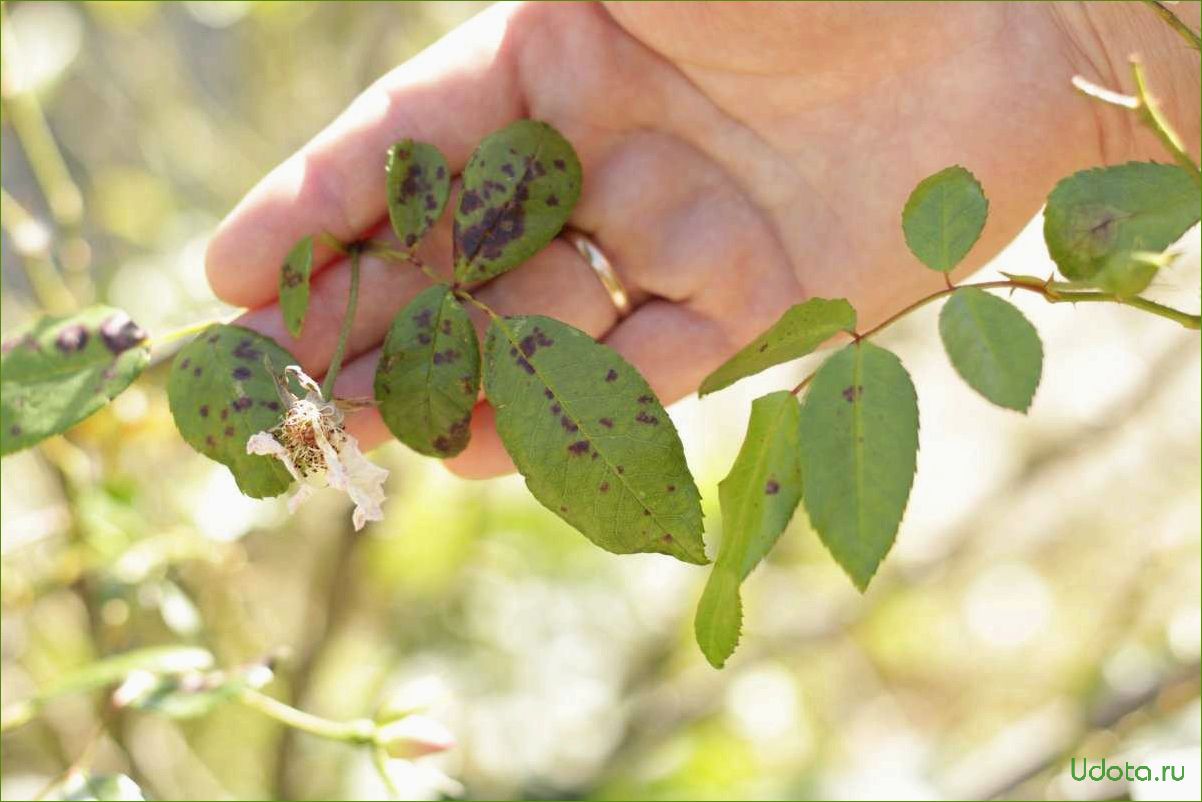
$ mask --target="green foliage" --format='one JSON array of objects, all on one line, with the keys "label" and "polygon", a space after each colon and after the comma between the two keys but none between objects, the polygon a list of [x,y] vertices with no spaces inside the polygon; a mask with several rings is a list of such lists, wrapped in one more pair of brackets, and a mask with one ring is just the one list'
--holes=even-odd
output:
[{"label": "green foliage", "polygon": [[55,684],[48,687],[39,694],[38,698],[45,699],[98,689],[121,681],[131,674],[140,671],[160,675],[171,675],[207,669],[212,666],[214,659],[211,653],[202,648],[185,646],[161,646],[143,648],[112,655],[87,665],[60,678]]},{"label": "green foliage", "polygon": [[1139,251],[1133,252],[1122,251],[1114,254],[1107,258],[1103,266],[1092,278],[1092,284],[1105,291],[1113,293],[1121,298],[1130,298],[1146,290],[1159,271],[1167,262],[1166,255]]},{"label": "green foliage", "polygon": [[484,348],[484,382],[487,395],[495,409],[498,433],[535,498],[603,548],[616,553],[659,552],[696,564],[705,564],[699,494],[685,462],[682,446],[674,425],[644,379],[618,353],[562,322],[539,316],[493,318]]},{"label": "green foliage", "polygon": [[177,427],[185,441],[199,452],[230,468],[242,493],[255,498],[280,495],[292,484],[292,478],[282,463],[272,457],[246,454],[246,445],[250,435],[273,428],[282,418],[283,410],[272,374],[264,363],[266,359],[276,372],[296,362],[291,354],[272,340],[241,326],[214,324],[203,331],[177,355],[172,365],[167,387],[171,411]]},{"label": "green foliage", "polygon": [[471,158],[463,174],[462,191],[454,222],[455,278],[462,283],[483,281],[508,271],[528,259],[550,242],[566,223],[579,196],[582,181],[581,166],[573,148],[555,129],[545,123],[522,119],[484,139]]},{"label": "green foliage", "polygon": [[404,138],[389,150],[387,164],[387,193],[390,222],[398,239],[406,249],[412,249],[442,215],[450,192],[450,170],[441,152],[434,146]]},{"label": "green foliage", "polygon": [[59,796],[53,797],[68,802],[141,802],[147,798],[135,782],[124,774],[98,775],[84,775],[69,777]]},{"label": "green foliage", "polygon": [[915,390],[908,373],[894,354],[868,342],[860,342],[845,347],[828,359],[815,375],[801,412],[801,443],[803,492],[810,521],[822,540],[859,589],[864,590],[893,543],[907,503],[915,471],[918,442],[918,411]]},{"label": "green foliage", "polygon": [[478,341],[468,314],[455,298],[449,286],[438,284],[420,293],[395,318],[386,338],[375,378],[374,390],[381,416],[391,432],[401,441],[418,452],[434,457],[448,457],[460,453],[468,444],[472,410],[477,399],[480,381],[480,358]]},{"label": "green foliage", "polygon": [[310,281],[313,264],[313,237],[309,236],[298,242],[287,256],[281,269],[279,281],[279,299],[282,315],[286,325],[293,337],[300,337],[308,307],[310,295]]},{"label": "green foliage", "polygon": [[8,454],[33,445],[48,437],[62,432],[100,409],[121,392],[142,372],[149,360],[146,333],[123,312],[106,306],[93,306],[72,315],[42,318],[5,341],[0,359],[0,454]]},{"label": "green foliage", "polygon": [[939,272],[949,272],[964,258],[981,234],[988,214],[988,202],[981,186],[971,172],[961,166],[952,166],[938,172],[921,181],[910,196],[903,210],[902,221],[906,243],[915,256],[927,266]]},{"label": "green foliage", "polygon": [[1129,251],[1161,252],[1199,220],[1202,201],[1197,185],[1188,172],[1177,166],[1146,162],[1132,162],[1117,166],[1084,170],[1060,181],[1048,197],[1044,218],[1044,236],[1050,254],[1063,275],[1072,280],[1090,281],[1106,266],[1111,257]]},{"label": "green foliage", "polygon": [[801,498],[802,484],[800,436],[800,404],[790,391],[778,391],[756,399],[753,403],[746,437],[731,471],[718,486],[723,522],[723,535],[718,555],[699,604],[695,620],[695,638],[709,662],[720,669],[736,647],[740,632],[742,613],[739,584],[771,549],[789,521]]},{"label": "green foliage", "polygon": [[856,324],[856,312],[845,299],[830,300],[819,298],[812,298],[787,310],[775,324],[719,367],[702,382],[698,395],[703,396],[724,388],[745,377],[761,372],[769,367],[807,355],[840,331],[853,331]]},{"label": "green foliage", "polygon": [[1040,381],[1043,357],[1042,345],[1036,329],[1012,303],[979,289],[966,287],[955,291],[942,309],[939,320],[939,331],[946,351],[957,372],[972,388],[997,405],[1022,412],[1027,412]]}]

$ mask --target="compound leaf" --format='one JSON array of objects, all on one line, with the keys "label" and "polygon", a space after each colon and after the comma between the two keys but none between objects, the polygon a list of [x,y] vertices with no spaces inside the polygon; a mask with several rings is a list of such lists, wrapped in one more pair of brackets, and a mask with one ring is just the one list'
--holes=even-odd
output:
[{"label": "compound leaf", "polygon": [[252,434],[272,428],[282,420],[283,409],[271,374],[264,363],[265,356],[276,372],[281,373],[285,367],[295,363],[293,356],[274,341],[246,328],[234,325],[213,324],[203,331],[177,354],[172,366],[167,387],[170,407],[177,427],[186,442],[202,454],[227,466],[232,472],[241,491],[248,496],[260,498],[278,495],[291,486],[292,478],[281,462],[273,457],[247,454],[245,445]]},{"label": "compound leaf", "polygon": [[1038,333],[1018,308],[1005,300],[979,289],[967,287],[956,290],[940,312],[939,330],[946,351],[955,369],[970,387],[996,405],[1026,413],[1040,382],[1043,357],[1042,345]]},{"label": "compound leaf", "polygon": [[918,410],[914,387],[908,373],[894,354],[866,341],[847,346],[830,357],[815,374],[801,411],[801,441],[803,493],[810,521],[830,552],[861,590],[865,588],[892,545],[907,503],[915,472],[918,441]]},{"label": "compound leaf", "polygon": [[310,294],[310,280],[313,263],[313,238],[310,236],[303,239],[289,252],[281,269],[279,283],[279,298],[281,310],[286,326],[293,337],[300,337],[308,307]]},{"label": "compound leaf", "polygon": [[971,172],[960,166],[952,166],[931,175],[918,184],[909,197],[903,211],[903,231],[907,245],[917,258],[930,268],[940,272],[949,272],[964,258],[981,234],[988,215],[988,202],[981,186]]},{"label": "compound leaf", "polygon": [[121,311],[107,306],[93,306],[71,315],[41,318],[4,342],[0,366],[0,454],[7,454],[31,446],[48,437],[62,432],[99,410],[121,392],[144,370],[150,358],[146,332]]},{"label": "compound leaf", "polygon": [[495,408],[497,431],[535,498],[604,549],[617,553],[659,552],[696,564],[705,564],[700,496],[687,467],[680,439],[668,415],[643,378],[620,355],[575,328],[544,316],[493,318],[484,348],[484,380],[487,397]]},{"label": "compound leaf", "polygon": [[802,494],[800,435],[800,404],[790,391],[779,391],[754,400],[745,440],[730,472],[718,486],[723,522],[722,539],[717,558],[699,604],[695,620],[695,637],[709,663],[720,669],[736,646],[740,632],[742,613],[739,585],[773,546],[792,516]]},{"label": "compound leaf", "polygon": [[375,377],[374,390],[381,416],[391,432],[401,441],[418,452],[435,457],[448,457],[460,453],[468,444],[472,410],[476,401],[480,382],[480,354],[475,332],[467,312],[455,298],[449,286],[441,283],[427,289],[414,298],[395,318],[385,341]]},{"label": "compound leaf", "polygon": [[1084,170],[1060,181],[1049,195],[1044,215],[1044,235],[1049,253],[1063,275],[1070,280],[1090,281],[1105,267],[1111,256],[1127,251],[1161,252],[1199,220],[1202,201],[1196,184],[1185,170],[1177,166],[1147,162],[1131,162],[1117,166]]},{"label": "compound leaf", "polygon": [[581,166],[573,148],[555,129],[545,123],[523,119],[487,137],[473,154],[463,174],[462,192],[454,221],[455,279],[461,282],[478,282],[500,275],[529,258],[553,239],[565,224],[579,196],[581,185]]},{"label": "compound leaf", "polygon": [[450,171],[445,159],[439,150],[430,144],[404,139],[396,144],[389,150],[387,162],[387,194],[390,222],[399,241],[408,249],[412,249],[442,215],[450,192]]},{"label": "compound leaf", "polygon": [[856,311],[845,299],[830,300],[819,298],[812,298],[787,310],[775,324],[719,367],[702,382],[699,391],[700,397],[714,392],[775,365],[796,359],[810,353],[840,331],[853,331],[856,324]]}]

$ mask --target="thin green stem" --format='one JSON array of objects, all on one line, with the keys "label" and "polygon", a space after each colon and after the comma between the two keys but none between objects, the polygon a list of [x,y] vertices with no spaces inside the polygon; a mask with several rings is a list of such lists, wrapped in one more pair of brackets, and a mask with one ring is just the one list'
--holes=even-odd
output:
[{"label": "thin green stem", "polygon": [[[960,289],[1003,289],[1020,290],[1037,293],[1049,303],[1113,303],[1128,306],[1173,321],[1188,329],[1202,331],[1202,317],[1139,296],[1122,297],[1113,293],[1084,290],[1061,289],[1062,284],[1032,276],[1008,275],[1007,279],[958,286],[949,285],[913,302],[866,331],[854,335],[857,342],[875,335],[915,311]],[[811,373],[792,390],[795,395],[801,392],[810,382],[815,374]]]},{"label": "thin green stem", "polygon": [[1202,52],[1202,37],[1191,29],[1165,5],[1157,0],[1141,0],[1151,8],[1171,27],[1194,49]]},{"label": "thin green stem", "polygon": [[431,267],[410,251],[405,251],[389,247],[380,243],[372,242],[367,245],[369,252],[391,262],[398,264],[410,264],[416,267],[434,283],[445,283],[445,279],[441,276]]},{"label": "thin green stem", "polygon": [[373,763],[391,798],[396,799],[401,798],[401,794],[392,777],[388,770],[388,764],[389,756],[386,750],[381,746],[377,745],[373,750]]},{"label": "thin green stem", "polygon": [[485,303],[476,298],[464,289],[456,289],[454,293],[456,297],[471,304],[494,320],[502,318],[502,316]]},{"label": "thin green stem", "polygon": [[1136,87],[1139,104],[1137,111],[1142,122],[1153,131],[1178,164],[1190,173],[1196,183],[1202,186],[1202,169],[1192,160],[1179,137],[1165,118],[1153,98],[1149,95],[1142,64],[1138,59],[1132,58],[1130,63]]},{"label": "thin green stem", "polygon": [[322,394],[327,400],[333,398],[334,385],[341,368],[355,316],[358,299],[360,272],[360,264],[362,248],[354,246],[351,250],[350,285],[346,310],[341,326],[337,343],[332,359],[322,384]]},{"label": "thin green stem", "polygon": [[240,703],[265,715],[289,727],[324,739],[360,745],[373,744],[376,727],[374,723],[367,719],[358,719],[346,721],[334,721],[311,714],[293,707],[253,689],[245,688],[235,697]]}]

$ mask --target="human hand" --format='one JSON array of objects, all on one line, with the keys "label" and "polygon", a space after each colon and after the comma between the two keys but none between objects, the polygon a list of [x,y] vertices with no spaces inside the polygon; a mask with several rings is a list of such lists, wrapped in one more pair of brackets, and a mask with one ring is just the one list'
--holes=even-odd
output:
[{"label": "human hand", "polygon": [[[1080,20],[1043,5],[651,4],[537,4],[491,8],[367,89],[333,124],[261,182],[225,221],[210,245],[207,272],[217,295],[252,310],[239,321],[280,341],[312,376],[324,372],[334,348],[349,282],[348,264],[331,252],[318,252],[309,314],[302,338],[290,338],[275,302],[279,265],[298,238],[326,231],[343,240],[390,238],[381,172],[388,146],[406,136],[438,145],[456,172],[482,137],[523,116],[549,121],[573,143],[584,166],[584,188],[570,223],[594,239],[613,263],[637,309],[622,321],[600,282],[573,248],[558,239],[528,263],[477,290],[476,296],[503,314],[541,313],[568,322],[618,350],[643,373],[666,404],[694,391],[705,375],[770,324],[790,305],[811,296],[848,297],[865,327],[939,285],[941,276],[914,268],[897,225],[906,196],[920,178],[951,163],[965,164],[990,189],[991,223],[963,269],[972,271],[1008,242],[1038,207],[1056,177],[1093,163],[1130,157],[1145,144],[1068,87],[1075,71],[1114,86],[1112,75],[1091,75],[1087,63],[1098,55],[1080,44]],[[336,391],[339,396],[369,396],[380,344],[395,313],[428,282],[419,271],[364,257],[359,308]],[[486,476],[512,469],[483,401],[473,417],[471,445],[449,465],[464,476]],[[423,261],[450,275],[450,218],[447,214],[418,251]],[[391,437],[377,413],[367,410],[347,422],[366,449]],[[1186,140],[1196,149],[1197,114]]]}]

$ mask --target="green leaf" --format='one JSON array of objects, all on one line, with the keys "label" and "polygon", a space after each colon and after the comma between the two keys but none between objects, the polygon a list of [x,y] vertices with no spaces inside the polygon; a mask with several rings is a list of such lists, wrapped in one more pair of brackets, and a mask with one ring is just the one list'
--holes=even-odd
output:
[{"label": "green leaf", "polygon": [[581,167],[573,148],[553,127],[541,122],[523,119],[487,137],[474,153],[463,174],[462,191],[454,222],[455,278],[462,283],[482,281],[506,272],[529,258],[552,240],[565,224],[578,198],[581,186]]},{"label": "green leaf", "polygon": [[99,775],[82,774],[77,772],[69,775],[55,799],[71,802],[141,802],[147,798],[137,784],[124,774]]},{"label": "green leaf", "polygon": [[408,249],[412,249],[442,215],[450,192],[450,172],[446,160],[438,149],[430,144],[404,139],[389,149],[387,164],[387,190],[389,217],[398,240]]},{"label": "green leaf", "polygon": [[828,359],[816,373],[802,407],[801,432],[803,492],[810,521],[828,549],[862,591],[894,542],[909,496],[915,470],[918,441],[918,413],[916,395],[910,376],[894,354],[865,341],[847,346]]},{"label": "green leaf", "polygon": [[475,331],[466,311],[455,298],[449,286],[438,284],[420,293],[396,316],[386,338],[375,377],[374,390],[381,416],[391,432],[406,445],[423,454],[438,457],[448,457],[460,453],[468,444],[472,411],[477,398],[480,381],[480,353]]},{"label": "green leaf", "polygon": [[956,290],[942,309],[939,320],[939,331],[949,358],[956,370],[967,384],[991,402],[1003,407],[1023,412],[1028,410],[1040,381],[1043,357],[1042,345],[1038,333],[1018,308],[1005,300],[979,289],[966,287]]},{"label": "green leaf", "polygon": [[42,318],[4,341],[0,367],[0,454],[7,454],[31,446],[48,437],[62,432],[99,410],[121,392],[143,371],[150,359],[146,333],[122,311],[107,306],[93,306],[72,315]]},{"label": "green leaf", "polygon": [[1160,269],[1168,263],[1169,257],[1166,253],[1134,252],[1123,251],[1112,255],[1106,259],[1104,265],[1091,279],[1092,285],[1123,298],[1130,298],[1144,291],[1150,284]]},{"label": "green leaf", "polygon": [[1105,266],[1109,258],[1125,251],[1162,252],[1199,220],[1202,204],[1196,184],[1186,171],[1174,165],[1138,162],[1081,171],[1059,182],[1048,197],[1044,218],[1044,235],[1049,253],[1063,275],[1070,280],[1090,280]]},{"label": "green leaf", "polygon": [[668,415],[643,378],[618,354],[577,329],[544,316],[494,318],[485,341],[484,380],[487,397],[495,408],[497,431],[535,498],[604,549],[617,553],[659,552],[696,564],[705,564],[700,497],[686,464],[680,439]]},{"label": "green leaf", "polygon": [[279,299],[282,313],[286,326],[294,338],[300,336],[308,308],[310,293],[310,279],[313,262],[313,238],[310,236],[303,239],[289,252],[281,269],[279,281]]},{"label": "green leaf", "polygon": [[700,601],[695,620],[695,638],[710,663],[719,669],[733,652],[739,638],[742,615],[739,585],[773,546],[787,525],[801,497],[800,404],[790,391],[779,391],[754,400],[745,439],[731,471],[718,486],[723,521],[722,538],[717,559]]},{"label": "green leaf", "polygon": [[931,269],[941,272],[950,272],[966,255],[980,236],[988,216],[988,202],[981,186],[971,172],[960,166],[952,166],[933,174],[919,183],[908,199],[903,211],[902,225],[906,243],[915,256]]},{"label": "green leaf", "polygon": [[246,454],[246,444],[251,435],[272,428],[282,420],[283,410],[273,378],[264,363],[265,356],[277,373],[296,362],[292,355],[272,340],[241,326],[214,324],[206,329],[178,353],[173,363],[167,387],[170,406],[177,427],[186,442],[199,452],[230,468],[242,493],[257,498],[280,495],[292,484],[292,478],[281,462],[273,457]]},{"label": "green leaf", "polygon": [[856,324],[856,311],[845,299],[830,300],[819,298],[813,298],[789,308],[776,323],[708,376],[701,384],[699,395],[704,396],[771,367],[807,355],[840,331],[853,331]]}]

